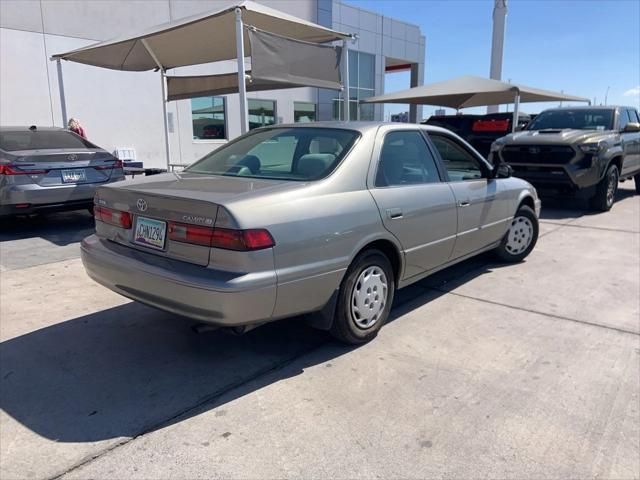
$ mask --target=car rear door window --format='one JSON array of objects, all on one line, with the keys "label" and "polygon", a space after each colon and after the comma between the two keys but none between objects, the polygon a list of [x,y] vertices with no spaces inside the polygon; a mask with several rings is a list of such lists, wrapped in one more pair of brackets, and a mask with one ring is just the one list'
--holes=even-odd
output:
[{"label": "car rear door window", "polygon": [[376,177],[375,186],[382,187],[441,182],[435,160],[425,141],[423,135],[418,131],[392,131],[385,136],[380,156]]},{"label": "car rear door window", "polygon": [[474,180],[483,178],[483,173],[480,162],[477,158],[461,145],[453,139],[443,135],[429,133],[429,136],[440,156],[451,181],[457,181]]}]

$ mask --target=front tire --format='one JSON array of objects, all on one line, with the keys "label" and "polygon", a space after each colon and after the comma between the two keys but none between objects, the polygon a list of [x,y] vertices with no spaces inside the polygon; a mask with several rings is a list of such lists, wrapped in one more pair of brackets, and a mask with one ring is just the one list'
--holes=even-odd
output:
[{"label": "front tire", "polygon": [[502,260],[506,262],[513,263],[522,261],[533,249],[538,239],[539,229],[538,220],[534,212],[530,207],[523,205],[518,210],[512,220],[511,224],[500,245],[495,251],[496,255]]},{"label": "front tire", "polygon": [[609,166],[605,175],[597,186],[595,195],[590,200],[590,204],[592,208],[598,211],[605,212],[610,210],[614,203],[619,181],[619,174],[618,167],[614,164]]},{"label": "front tire", "polygon": [[336,315],[330,332],[335,338],[344,343],[353,345],[366,343],[374,338],[387,319],[392,305],[395,291],[394,273],[389,260],[385,254],[376,249],[370,249],[359,254],[347,270],[340,289],[337,302]]}]

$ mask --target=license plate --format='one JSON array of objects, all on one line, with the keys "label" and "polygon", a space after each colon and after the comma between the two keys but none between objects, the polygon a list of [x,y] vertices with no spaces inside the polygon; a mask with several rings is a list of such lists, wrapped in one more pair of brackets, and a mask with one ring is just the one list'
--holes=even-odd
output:
[{"label": "license plate", "polygon": [[72,170],[62,170],[61,175],[62,173],[62,178],[63,182],[68,183],[75,183],[82,182],[86,181],[86,173],[84,169],[76,169]]},{"label": "license plate", "polygon": [[134,243],[161,250],[164,248],[166,232],[166,222],[144,217],[137,217],[135,233],[134,234]]}]

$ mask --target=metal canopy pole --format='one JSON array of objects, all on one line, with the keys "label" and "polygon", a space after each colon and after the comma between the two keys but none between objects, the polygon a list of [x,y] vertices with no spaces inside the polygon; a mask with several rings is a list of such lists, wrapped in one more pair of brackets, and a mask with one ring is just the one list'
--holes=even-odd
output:
[{"label": "metal canopy pole", "polygon": [[515,132],[518,124],[519,108],[520,98],[520,94],[519,90],[516,90],[516,92],[514,100],[514,107],[512,123],[512,132]]},{"label": "metal canopy pole", "polygon": [[238,86],[240,114],[241,128],[241,133],[243,134],[247,132],[249,128],[248,122],[245,74],[244,45],[244,37],[242,15],[242,11],[240,7],[236,7],[235,11],[236,23],[236,43],[237,57],[238,79]]},{"label": "metal canopy pole", "polygon": [[145,38],[141,40],[143,45],[155,62],[161,73],[161,87],[162,97],[163,119],[166,159],[167,171],[170,171],[170,150],[168,126],[167,109],[166,80],[165,76],[166,76],[165,70],[153,51],[149,46]]},{"label": "metal canopy pole", "polygon": [[349,83],[349,71],[348,48],[348,40],[344,38],[342,46],[342,59],[343,73],[342,71],[343,79],[343,121],[350,121]]},{"label": "metal canopy pole", "polygon": [[57,70],[59,91],[61,110],[62,116],[63,128],[67,128],[68,119],[66,106],[66,102],[64,85],[62,67],[60,58],[56,60]]}]

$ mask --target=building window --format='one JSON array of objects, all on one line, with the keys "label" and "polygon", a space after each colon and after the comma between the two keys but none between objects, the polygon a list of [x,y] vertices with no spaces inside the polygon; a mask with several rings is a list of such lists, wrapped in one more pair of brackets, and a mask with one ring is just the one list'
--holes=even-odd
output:
[{"label": "building window", "polygon": [[249,123],[249,130],[267,125],[271,125],[275,124],[275,114],[276,102],[270,100],[248,99]]},{"label": "building window", "polygon": [[[375,82],[375,56],[367,53],[351,50],[348,51],[349,62],[349,86],[350,120],[374,120],[374,104],[359,104],[359,100],[374,96]],[[339,92],[338,97],[333,99],[333,116],[334,120],[342,120],[343,92]]]},{"label": "building window", "polygon": [[225,97],[200,97],[191,99],[192,120],[193,130],[193,139],[202,140],[208,140],[227,139]]},{"label": "building window", "polygon": [[316,106],[314,103],[302,102],[294,102],[294,122],[299,123],[312,122],[316,120]]}]

